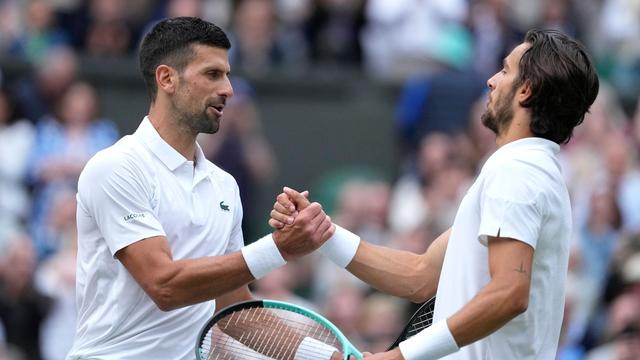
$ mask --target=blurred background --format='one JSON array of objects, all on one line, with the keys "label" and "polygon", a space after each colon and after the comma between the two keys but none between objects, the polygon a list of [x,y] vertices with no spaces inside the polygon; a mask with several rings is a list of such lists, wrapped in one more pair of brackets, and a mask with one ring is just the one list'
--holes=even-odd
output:
[{"label": "blurred background", "polygon": [[[148,100],[137,64],[136,49],[144,33],[163,17],[198,16],[222,26],[232,40],[231,59],[235,97],[228,102],[220,133],[198,139],[211,160],[234,175],[240,185],[245,212],[244,230],[247,243],[266,233],[269,210],[283,185],[310,190],[312,199],[322,203],[335,222],[354,231],[371,242],[422,253],[432,240],[451,225],[460,200],[487,156],[494,150],[494,136],[478,121],[485,106],[486,80],[500,68],[502,60],[531,27],[557,28],[582,41],[594,57],[601,79],[601,91],[590,113],[560,154],[574,207],[574,232],[566,298],[566,315],[557,359],[639,359],[640,349],[640,173],[637,166],[640,135],[640,0],[160,0],[0,0],[0,359],[63,359],[71,344],[75,328],[75,194],[78,175],[89,158],[124,135],[132,133],[148,110]],[[376,292],[316,254],[270,274],[252,286],[257,296],[296,302],[324,313],[361,349],[374,352],[386,349],[416,306]]]}]

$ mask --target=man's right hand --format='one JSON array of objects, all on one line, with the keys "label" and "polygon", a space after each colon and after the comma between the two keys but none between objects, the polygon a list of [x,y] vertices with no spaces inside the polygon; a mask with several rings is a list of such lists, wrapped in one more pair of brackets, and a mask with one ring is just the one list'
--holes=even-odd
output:
[{"label": "man's right hand", "polygon": [[[280,204],[279,209],[274,209],[271,213],[272,219],[268,222],[271,224],[275,216],[287,223],[287,226],[272,226],[278,230],[274,232],[273,236],[277,246],[285,260],[289,261],[307,254],[315,250],[321,246],[333,235],[335,228],[331,221],[330,217],[326,215],[319,203],[310,203],[303,194],[289,188],[285,188],[285,193],[279,195],[276,204]],[[294,201],[289,200],[290,195]]]}]

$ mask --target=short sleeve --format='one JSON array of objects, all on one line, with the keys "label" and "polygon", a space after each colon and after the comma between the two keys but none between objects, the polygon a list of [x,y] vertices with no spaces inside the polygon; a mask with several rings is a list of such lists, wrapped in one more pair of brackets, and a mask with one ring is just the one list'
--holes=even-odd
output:
[{"label": "short sleeve", "polygon": [[537,183],[534,168],[528,164],[512,160],[497,168],[484,179],[483,188],[480,203],[480,223],[478,235],[478,240],[487,247],[488,236],[497,236],[515,239],[527,243],[535,249],[542,225],[544,208],[541,195],[544,190],[544,184]]},{"label": "short sleeve", "polygon": [[102,152],[97,155],[87,164],[80,177],[78,185],[78,198],[83,207],[94,220],[112,255],[121,249],[137,241],[154,236],[166,236],[161,224],[154,213],[152,204],[153,194],[153,188],[148,176],[136,165],[134,159],[128,159],[126,155],[116,156]]},{"label": "short sleeve", "polygon": [[234,179],[235,203],[241,206],[234,206],[234,214],[233,227],[231,231],[229,243],[225,250],[225,254],[233,253],[240,250],[244,245],[244,241],[242,228],[243,212],[243,208],[240,196],[238,186]]}]

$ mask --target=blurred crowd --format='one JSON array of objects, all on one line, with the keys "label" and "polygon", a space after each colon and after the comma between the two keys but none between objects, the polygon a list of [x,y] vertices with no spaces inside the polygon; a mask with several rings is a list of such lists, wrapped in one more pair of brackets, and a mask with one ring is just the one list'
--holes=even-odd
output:
[{"label": "blurred crowd", "polygon": [[[636,359],[640,353],[640,166],[640,0],[199,0],[0,0],[0,58],[22,61],[32,70],[19,74],[0,74],[0,359],[64,359],[75,332],[75,195],[78,176],[87,160],[98,151],[114,143],[121,135],[113,120],[101,117],[99,89],[82,77],[78,62],[86,57],[135,57],[137,45],[145,31],[161,18],[175,16],[199,16],[220,25],[229,33],[233,46],[230,53],[233,70],[252,80],[278,71],[300,76],[310,69],[343,68],[401,86],[393,121],[398,148],[399,173],[379,176],[354,170],[349,176],[326,174],[332,219],[371,242],[422,253],[433,239],[451,225],[458,205],[482,164],[494,149],[494,135],[479,123],[485,105],[486,79],[501,67],[502,59],[531,27],[557,28],[581,40],[590,49],[601,76],[601,91],[587,118],[560,153],[574,208],[574,233],[567,289],[565,320],[558,355],[558,360]],[[252,286],[258,296],[295,302],[325,313],[360,349],[377,353],[391,343],[415,306],[379,293],[315,254],[270,274]],[[245,207],[255,201],[256,185],[274,178],[277,162],[261,127],[261,116],[250,81],[235,78],[236,95],[225,109],[226,124],[217,135],[199,138],[207,157],[237,177]]]}]

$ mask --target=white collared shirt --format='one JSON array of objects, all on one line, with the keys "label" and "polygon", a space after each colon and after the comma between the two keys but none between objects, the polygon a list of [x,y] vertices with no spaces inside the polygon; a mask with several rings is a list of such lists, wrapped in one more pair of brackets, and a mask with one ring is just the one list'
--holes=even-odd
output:
[{"label": "white collared shirt", "polygon": [[197,333],[214,311],[214,301],[194,305],[167,312],[161,311],[122,265],[114,256],[117,251],[135,242],[154,236],[166,236],[170,244],[174,260],[220,255],[237,251],[243,246],[243,237],[241,229],[242,209],[237,185],[233,177],[207,160],[198,145],[195,166],[163,140],[146,117],[135,133],[124,137],[114,145],[96,154],[87,164],[80,177],[77,196],[78,250],[76,289],[77,293],[78,319],[74,344],[69,359],[193,359]]},{"label": "white collared shirt", "polygon": [[446,252],[437,292],[434,321],[450,317],[474,297],[490,280],[487,236],[498,236],[512,238],[526,243],[535,248],[528,309],[488,337],[476,342],[445,358],[451,360],[516,359],[555,359],[564,307],[564,289],[568,263],[571,226],[571,211],[568,192],[562,175],[557,157],[559,145],[541,138],[525,138],[502,146],[487,160],[478,177],[463,199],[455,218]]}]

